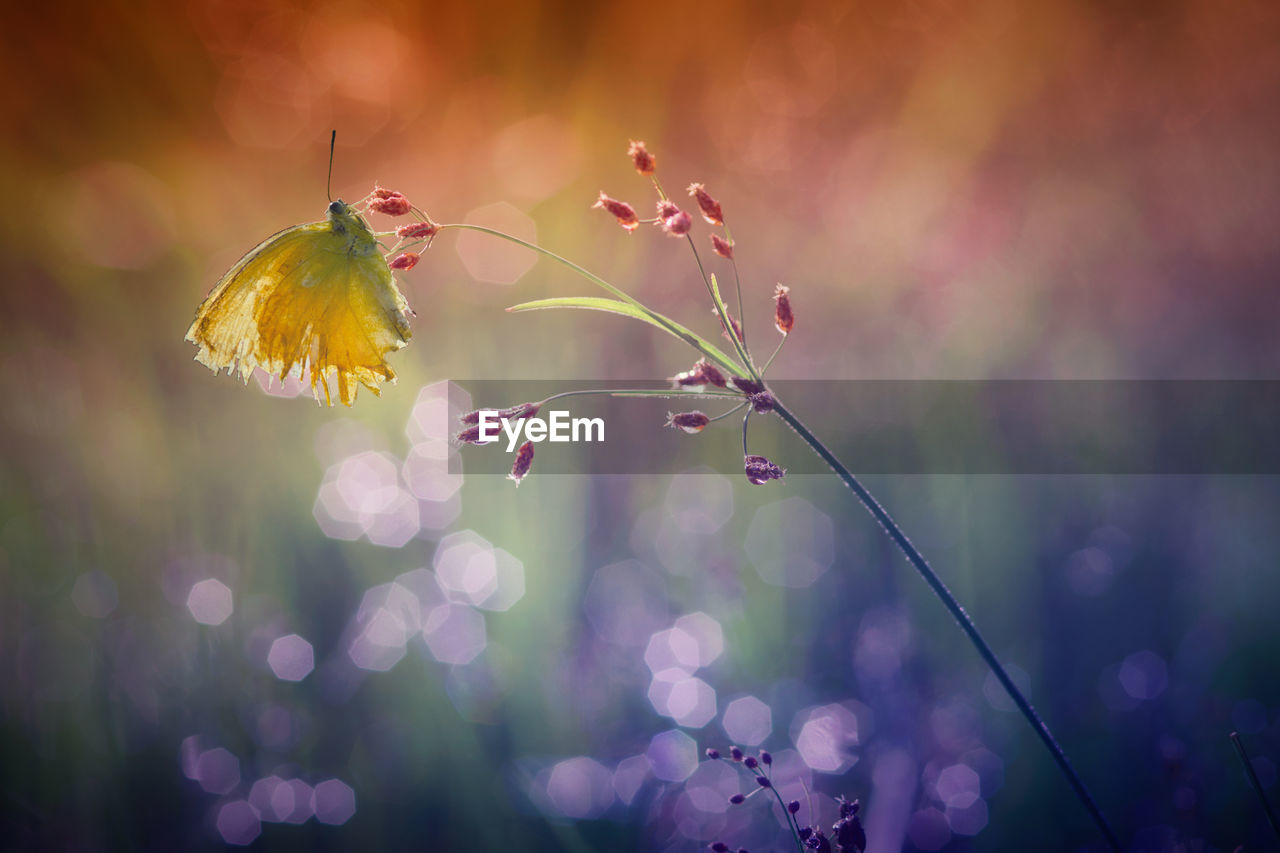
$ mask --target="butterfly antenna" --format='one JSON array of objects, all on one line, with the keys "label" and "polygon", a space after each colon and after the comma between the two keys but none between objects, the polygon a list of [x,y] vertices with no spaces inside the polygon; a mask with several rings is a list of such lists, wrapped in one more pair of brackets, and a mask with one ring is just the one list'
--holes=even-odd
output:
[{"label": "butterfly antenna", "polygon": [[328,174],[326,184],[326,193],[329,201],[332,202],[331,189],[331,184],[332,170],[334,155],[334,149],[336,142],[336,129],[334,129],[331,134],[330,155],[329,159]]}]

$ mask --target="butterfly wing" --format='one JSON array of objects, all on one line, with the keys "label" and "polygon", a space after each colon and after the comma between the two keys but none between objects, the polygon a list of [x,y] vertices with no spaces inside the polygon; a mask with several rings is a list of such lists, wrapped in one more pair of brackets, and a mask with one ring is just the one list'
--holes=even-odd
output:
[{"label": "butterfly wing", "polygon": [[296,226],[272,236],[250,252],[223,277],[200,308],[186,338],[201,347],[195,359],[215,370],[237,371],[245,381],[256,366],[282,378],[296,367],[310,367],[313,393],[318,401],[322,385],[326,402],[332,404],[328,380],[335,379],[340,400],[351,406],[361,383],[378,394],[380,382],[396,379],[384,355],[405,345],[411,334],[407,318],[408,306],[393,281],[390,271],[365,227],[359,234],[331,220]]}]

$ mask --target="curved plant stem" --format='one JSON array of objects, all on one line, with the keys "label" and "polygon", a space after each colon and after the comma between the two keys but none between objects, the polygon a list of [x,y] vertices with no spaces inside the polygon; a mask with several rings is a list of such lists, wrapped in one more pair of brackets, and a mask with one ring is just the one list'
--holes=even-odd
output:
[{"label": "curved plant stem", "polygon": [[1029,700],[1014,683],[970,617],[944,583],[887,512],[853,474],[794,414],[775,398],[774,410],[834,472],[879,523],[951,614],[1032,727],[1103,834],[1112,850],[1120,853],[1121,847],[1116,835],[1091,794],[1070,763],[1062,749]]}]

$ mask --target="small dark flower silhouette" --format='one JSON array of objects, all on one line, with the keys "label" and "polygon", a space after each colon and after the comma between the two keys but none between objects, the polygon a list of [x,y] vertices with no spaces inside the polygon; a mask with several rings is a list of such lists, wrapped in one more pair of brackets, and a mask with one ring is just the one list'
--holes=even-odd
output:
[{"label": "small dark flower silhouette", "polygon": [[777,284],[774,298],[776,302],[775,317],[775,325],[783,335],[788,335],[794,327],[794,315],[789,296],[790,288],[780,284]]},{"label": "small dark flower silhouette", "polygon": [[516,457],[509,477],[518,486],[527,475],[531,467],[534,456],[534,444],[530,441],[525,441],[516,452]]},{"label": "small dark flower silhouette", "polygon": [[757,455],[747,455],[745,459],[745,472],[748,479],[753,485],[762,485],[771,480],[779,480],[783,478],[786,471],[770,461],[765,457]]},{"label": "small dark flower silhouette", "polygon": [[668,413],[668,419],[665,425],[674,428],[680,429],[688,433],[697,433],[702,431],[711,420],[707,415],[699,411],[682,413]]}]

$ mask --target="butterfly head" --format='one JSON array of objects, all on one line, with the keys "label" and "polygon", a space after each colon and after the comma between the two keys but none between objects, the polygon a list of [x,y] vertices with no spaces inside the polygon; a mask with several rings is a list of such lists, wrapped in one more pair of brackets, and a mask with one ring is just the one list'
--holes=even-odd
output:
[{"label": "butterfly head", "polygon": [[377,247],[376,239],[368,224],[357,210],[340,199],[329,202],[326,212],[326,219],[331,233],[345,239],[345,249],[347,253],[356,256],[366,256],[376,251]]}]

